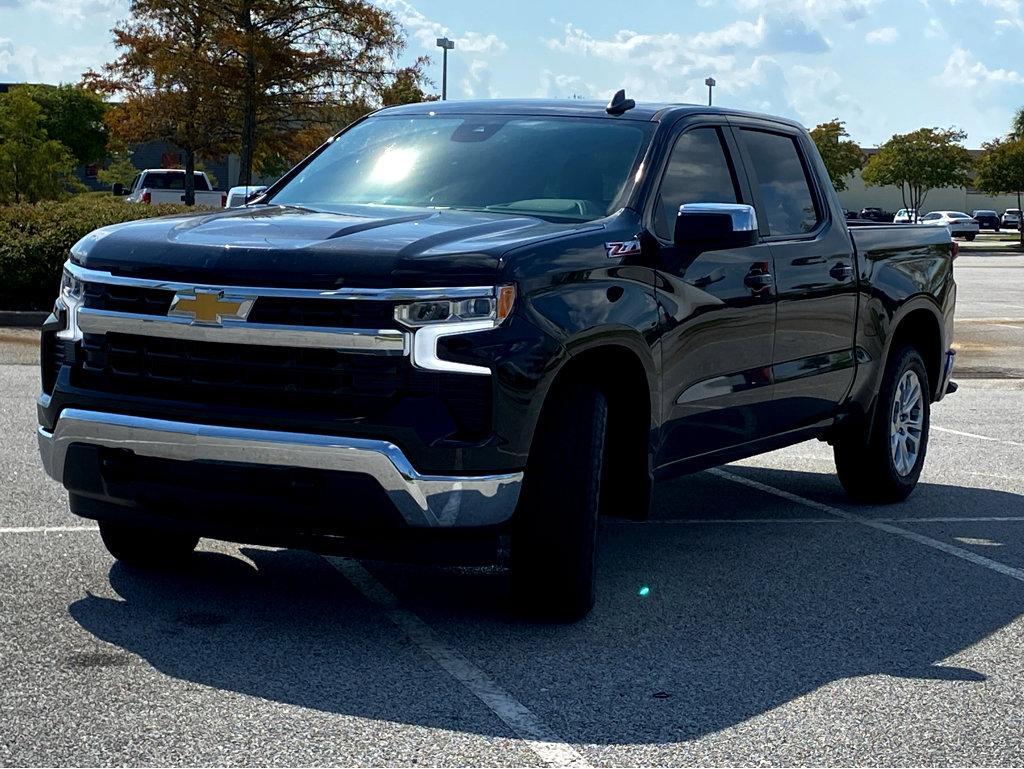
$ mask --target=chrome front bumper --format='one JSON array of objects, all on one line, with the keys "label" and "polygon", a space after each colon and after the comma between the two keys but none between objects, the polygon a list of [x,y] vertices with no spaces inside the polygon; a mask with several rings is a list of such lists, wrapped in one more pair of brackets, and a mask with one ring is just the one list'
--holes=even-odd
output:
[{"label": "chrome front bumper", "polygon": [[63,410],[53,432],[38,428],[39,447],[44,467],[49,476],[63,483],[67,450],[72,443],[128,450],[142,456],[181,461],[203,460],[315,469],[363,474],[374,477],[410,527],[469,527],[499,524],[510,518],[516,506],[524,473],[520,472],[485,476],[429,476],[418,474],[399,447],[387,441],[195,424],[73,409]]}]

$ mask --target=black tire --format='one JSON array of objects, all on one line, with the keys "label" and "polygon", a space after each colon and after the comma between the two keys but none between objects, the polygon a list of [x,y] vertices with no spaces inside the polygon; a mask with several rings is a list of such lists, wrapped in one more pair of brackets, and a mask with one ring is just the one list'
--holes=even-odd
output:
[{"label": "black tire", "polygon": [[964,236],[967,241],[973,241],[977,238],[975,233],[971,233]]},{"label": "black tire", "polygon": [[120,562],[130,567],[149,569],[155,568],[160,569],[180,565],[188,560],[198,543],[199,537],[179,532],[151,527],[130,525],[119,521],[99,521],[99,527],[102,540],[109,553]]},{"label": "black tire", "polygon": [[[847,428],[834,442],[834,456],[839,479],[850,497],[859,501],[878,503],[892,503],[902,501],[908,497],[917,484],[926,455],[929,435],[931,390],[926,367],[918,351],[909,345],[897,350],[890,356],[875,408],[869,437],[866,423],[861,422],[859,426]],[[920,435],[917,441],[917,457],[908,473],[898,472],[891,445],[890,429],[898,385],[908,371],[914,371],[922,390]]]},{"label": "black tire", "polygon": [[524,487],[513,524],[510,556],[512,593],[518,607],[529,615],[560,621],[574,621],[586,615],[594,605],[598,511],[608,415],[605,396],[592,386],[562,387],[545,406],[535,437],[524,481]]}]

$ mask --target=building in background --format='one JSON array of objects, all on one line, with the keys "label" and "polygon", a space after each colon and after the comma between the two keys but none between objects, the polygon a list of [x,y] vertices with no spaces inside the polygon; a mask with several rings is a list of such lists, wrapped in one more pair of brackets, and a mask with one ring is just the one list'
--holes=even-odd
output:
[{"label": "building in background", "polygon": [[[933,189],[927,195],[921,214],[936,210],[950,210],[971,213],[975,210],[994,210],[1001,214],[1005,209],[1018,207],[1016,195],[994,196],[969,187]],[[841,203],[845,209],[858,212],[867,207],[877,207],[889,212],[894,213],[905,207],[900,189],[894,186],[869,187],[865,185],[859,171],[847,180],[847,190],[838,193]],[[982,150],[968,150],[975,160],[982,154]],[[869,157],[876,153],[878,149],[867,149],[863,152]]]}]

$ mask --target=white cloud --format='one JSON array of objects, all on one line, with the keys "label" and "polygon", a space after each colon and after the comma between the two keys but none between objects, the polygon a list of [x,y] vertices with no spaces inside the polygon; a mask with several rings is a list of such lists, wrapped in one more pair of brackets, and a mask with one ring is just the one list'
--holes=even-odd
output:
[{"label": "white cloud", "polygon": [[1007,29],[1024,30],[1024,4],[1019,0],[970,0],[966,2],[962,0],[945,0],[951,6],[958,6],[972,12],[978,7],[991,9],[1001,16],[995,22],[997,32],[1000,33]]},{"label": "white cloud", "polygon": [[461,50],[467,52],[487,54],[500,53],[506,51],[508,47],[506,43],[499,38],[494,33],[484,34],[468,31],[462,36],[456,39],[457,50]]},{"label": "white cloud", "polygon": [[479,59],[474,59],[470,65],[467,77],[463,78],[462,85],[464,95],[468,98],[493,98],[498,95],[492,87],[491,82],[492,73],[487,62]]},{"label": "white cloud", "polygon": [[889,44],[894,42],[899,39],[899,31],[893,27],[882,27],[868,32],[865,36],[865,41],[870,44]]},{"label": "white cloud", "polygon": [[849,22],[855,21],[866,17],[881,0],[732,0],[742,9],[767,14],[780,14],[804,18],[814,22],[837,16]]},{"label": "white cloud", "polygon": [[79,27],[87,20],[94,20],[96,16],[105,17],[114,20],[128,14],[128,0],[29,0],[23,4],[29,11],[46,13],[60,24],[68,24],[75,28]]},{"label": "white cloud", "polygon": [[1018,85],[1024,83],[1024,78],[1017,71],[1000,68],[996,69],[991,69],[975,58],[974,53],[957,46],[950,55],[942,73],[934,78],[936,83],[947,86],[953,84],[960,88],[974,88],[980,86],[987,86]]},{"label": "white cloud", "polygon": [[609,38],[598,39],[574,24],[565,24],[562,39],[549,39],[545,42],[550,49],[567,53],[589,55],[623,63],[640,62],[654,64],[656,59],[669,60],[674,64],[681,60],[703,61],[744,50],[766,53],[822,53],[829,50],[830,44],[818,31],[809,27],[801,20],[794,17],[770,18],[761,15],[756,22],[738,21],[716,30],[683,37],[674,32],[645,34],[622,28]]},{"label": "white cloud", "polygon": [[935,17],[929,19],[924,31],[924,37],[932,39],[943,39],[949,37],[942,23]]},{"label": "white cloud", "polygon": [[540,98],[548,98],[559,99],[579,97],[585,99],[604,97],[593,85],[586,83],[580,75],[557,74],[545,68],[540,75],[540,85],[535,95]]},{"label": "white cloud", "polygon": [[38,49],[31,45],[17,45],[12,39],[0,38],[0,80],[11,82],[46,83],[77,83],[88,68],[99,69],[105,62],[110,53],[107,47],[102,45],[84,46],[72,46],[55,55],[41,55]]},{"label": "white cloud", "polygon": [[[434,51],[437,37],[448,37],[455,40],[457,50],[480,54],[492,54],[501,53],[507,50],[507,44],[494,33],[481,33],[467,30],[460,35],[454,33],[449,27],[429,18],[405,0],[381,0],[380,5],[394,14],[398,21],[407,31],[415,42],[424,48]],[[116,0],[101,0],[111,2]]]}]

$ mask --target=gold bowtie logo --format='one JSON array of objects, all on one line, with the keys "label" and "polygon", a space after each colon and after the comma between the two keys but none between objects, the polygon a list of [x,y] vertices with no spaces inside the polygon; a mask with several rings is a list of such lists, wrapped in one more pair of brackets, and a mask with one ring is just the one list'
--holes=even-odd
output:
[{"label": "gold bowtie logo", "polygon": [[198,290],[176,294],[167,315],[191,318],[193,324],[221,325],[224,320],[245,320],[255,299],[250,297],[225,296],[224,292],[212,290],[207,291]]}]

